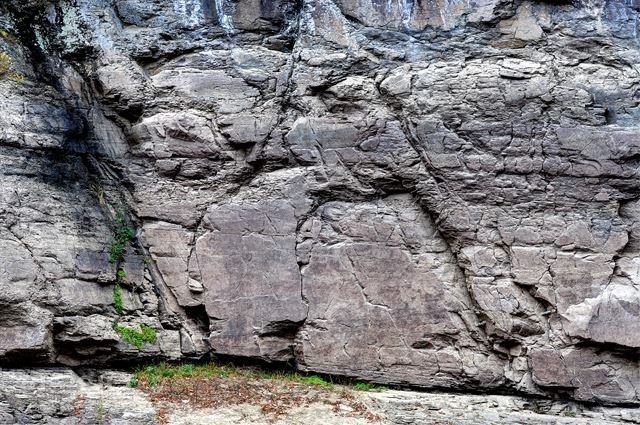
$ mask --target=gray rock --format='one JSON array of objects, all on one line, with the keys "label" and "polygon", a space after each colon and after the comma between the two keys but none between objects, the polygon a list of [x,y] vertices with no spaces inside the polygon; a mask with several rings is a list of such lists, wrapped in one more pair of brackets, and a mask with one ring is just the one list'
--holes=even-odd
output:
[{"label": "gray rock", "polygon": [[[293,206],[285,200],[275,200],[252,204],[245,203],[226,205],[211,208],[204,217],[203,227],[208,230],[196,241],[195,260],[205,289],[204,302],[211,324],[211,334],[209,340],[214,353],[262,357],[272,360],[287,360],[292,358],[293,337],[299,324],[306,318],[307,308],[301,294],[301,278],[295,254],[295,212]],[[238,307],[243,311],[242,315],[236,315]]]},{"label": "gray rock", "polygon": [[151,402],[140,389],[128,388],[131,374],[109,370],[82,369],[77,372],[63,368],[44,368],[39,370],[11,369],[0,370],[0,375],[3,385],[0,389],[0,418],[3,424],[32,424],[61,425],[99,423],[130,425],[155,425],[160,423],[159,415],[163,410],[165,422],[169,425],[242,424],[273,424],[285,425],[294,423],[356,425],[371,423],[370,419],[355,415],[342,404],[335,410],[333,403],[345,402],[342,395],[346,392],[353,402],[362,403],[370,413],[380,418],[374,422],[384,425],[417,424],[421,425],[436,424],[517,424],[528,423],[556,425],[607,425],[640,423],[640,416],[637,409],[604,407],[568,402],[525,398],[512,396],[470,395],[443,393],[421,393],[393,390],[378,392],[354,392],[348,388],[341,388],[333,394],[320,394],[319,401],[292,408],[275,418],[264,414],[258,403],[231,404],[215,408],[202,408],[185,403]]},{"label": "gray rock", "polygon": [[[637,356],[640,345],[640,220],[638,79],[637,6],[634,2],[573,3],[496,1],[377,2],[354,0],[263,1],[155,0],[6,1],[0,5],[0,50],[11,56],[10,73],[0,78],[0,363],[102,364],[152,358],[186,360],[212,353],[290,363],[302,370],[425,387],[510,391],[602,403],[640,404]],[[138,350],[114,331],[114,323],[153,326],[159,338]],[[135,233],[118,261],[109,262],[117,231],[126,223]],[[0,422],[25,422],[22,410],[0,399]],[[483,421],[524,420],[508,409],[482,417]],[[115,281],[121,286],[122,312],[115,308]]]}]

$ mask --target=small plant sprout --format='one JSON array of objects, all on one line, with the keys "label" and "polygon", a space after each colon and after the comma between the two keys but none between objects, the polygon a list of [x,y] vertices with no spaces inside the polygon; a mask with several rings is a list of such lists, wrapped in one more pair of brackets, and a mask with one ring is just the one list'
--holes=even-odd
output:
[{"label": "small plant sprout", "polygon": [[123,305],[121,288],[118,282],[116,285],[114,286],[113,293],[114,307],[118,315],[121,315],[123,311]]},{"label": "small plant sprout", "polygon": [[145,324],[140,324],[140,330],[139,330],[121,325],[115,325],[114,329],[122,338],[122,339],[140,349],[146,343],[155,343],[157,340],[157,335],[155,329]]},{"label": "small plant sprout", "polygon": [[361,391],[383,391],[388,389],[387,387],[370,383],[361,382],[357,382],[353,384],[353,386],[354,390]]},{"label": "small plant sprout", "polygon": [[123,282],[126,277],[126,273],[123,269],[119,269],[116,273],[116,281],[119,282]]},{"label": "small plant sprout", "polygon": [[136,388],[138,385],[138,378],[135,376],[137,375],[132,375],[128,384],[128,387],[131,388]]},{"label": "small plant sprout", "polygon": [[116,264],[124,259],[124,252],[126,248],[133,239],[134,235],[134,231],[131,227],[127,225],[123,217],[119,214],[115,217],[116,227],[114,234],[114,240],[109,249],[109,259],[112,264]]},{"label": "small plant sprout", "polygon": [[310,375],[312,376],[307,376],[301,377],[300,382],[305,384],[317,386],[327,387],[331,387],[332,383],[325,380],[321,377],[316,375]]}]

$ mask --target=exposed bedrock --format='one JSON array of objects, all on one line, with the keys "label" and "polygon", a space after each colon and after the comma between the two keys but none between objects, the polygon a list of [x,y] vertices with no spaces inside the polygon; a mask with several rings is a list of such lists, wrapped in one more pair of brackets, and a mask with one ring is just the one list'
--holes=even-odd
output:
[{"label": "exposed bedrock", "polygon": [[[640,148],[638,4],[623,0],[559,2],[506,0],[434,1],[301,0],[297,2],[244,0],[138,0],[10,1],[2,4],[0,47],[11,56],[13,74],[0,77],[0,362],[8,364],[105,364],[153,359],[197,359],[209,353],[292,363],[299,369],[387,383],[466,390],[511,391],[605,403],[640,403]],[[155,328],[156,338],[138,347],[124,340],[118,326],[139,329]],[[135,231],[122,256],[113,256],[113,243],[123,225]],[[122,306],[114,302],[115,284],[121,289]]]}]

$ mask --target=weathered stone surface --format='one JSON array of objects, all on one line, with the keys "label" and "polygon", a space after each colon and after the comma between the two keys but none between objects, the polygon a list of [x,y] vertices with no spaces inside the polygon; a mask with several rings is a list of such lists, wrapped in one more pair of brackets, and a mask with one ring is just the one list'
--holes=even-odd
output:
[{"label": "weathered stone surface", "polygon": [[346,392],[355,402],[363,403],[371,414],[380,418],[372,423],[384,425],[417,424],[422,425],[460,424],[469,425],[529,424],[560,425],[608,425],[640,423],[640,415],[636,409],[604,407],[567,402],[523,398],[511,396],[414,393],[406,391],[356,392],[344,387],[332,397],[324,395],[316,402],[293,408],[276,417],[265,415],[257,402],[211,408],[201,408],[182,402],[171,404],[165,402],[153,403],[140,390],[126,387],[130,380],[130,374],[116,371],[83,369],[78,372],[67,369],[44,368],[39,370],[0,370],[0,375],[3,385],[0,389],[0,421],[4,424],[30,424],[57,425],[105,423],[127,425],[154,425],[165,423],[169,425],[250,424],[265,424],[287,425],[300,423],[318,425],[363,425],[373,422],[359,415],[354,416],[352,410],[343,404],[334,409],[335,400],[344,403],[339,394]]},{"label": "weathered stone surface", "polygon": [[[198,239],[195,246],[196,266],[205,290],[205,309],[212,322],[209,340],[215,352],[223,354],[246,355],[278,360],[288,360],[292,358],[293,337],[299,324],[305,320],[307,312],[301,293],[301,277],[296,259],[295,244],[295,211],[292,205],[285,200],[273,200],[260,203],[212,207],[205,216],[203,225],[208,231]],[[245,313],[237,314],[238,308]]]},{"label": "weathered stone surface", "polygon": [[[90,382],[69,369],[19,370],[0,370],[4,386],[0,392],[0,420],[4,424],[38,424],[65,425],[75,423],[112,423],[150,425],[158,424],[156,411],[140,392],[126,387],[128,376],[121,373],[104,373],[102,382]],[[113,385],[118,374],[121,379],[127,379],[124,383]]]},{"label": "weathered stone surface", "polygon": [[568,348],[563,350],[533,349],[530,357],[533,381],[542,386],[566,388],[573,392],[573,396],[579,399],[590,399],[596,397],[606,402],[617,402],[631,398],[640,380],[640,376],[637,361],[630,361],[622,357],[607,353],[603,354],[591,349],[578,349]]},{"label": "weathered stone surface", "polygon": [[[302,293],[309,306],[309,313],[301,334],[300,362],[305,369],[356,376],[372,380],[420,385],[457,387],[465,374],[473,375],[483,387],[501,384],[502,361],[492,353],[481,348],[483,336],[461,273],[446,243],[431,220],[409,196],[396,196],[373,203],[353,204],[341,202],[330,202],[319,208],[314,216],[303,225],[299,254],[303,261]],[[477,361],[493,365],[479,373],[474,369]]]},{"label": "weathered stone surface", "polygon": [[[26,77],[0,79],[0,362],[81,364],[125,361],[137,357],[185,358],[211,353],[291,362],[301,369],[427,387],[501,389],[605,403],[640,403],[637,355],[640,348],[640,188],[638,176],[638,7],[633,2],[441,1],[423,3],[340,0],[271,1],[149,0],[9,0],[0,5],[0,48],[12,57],[11,70]],[[125,343],[113,328],[114,323],[152,325],[159,340],[140,349]],[[136,230],[122,257],[110,261],[115,231],[125,224]],[[122,315],[112,299],[117,279],[123,296]]]}]

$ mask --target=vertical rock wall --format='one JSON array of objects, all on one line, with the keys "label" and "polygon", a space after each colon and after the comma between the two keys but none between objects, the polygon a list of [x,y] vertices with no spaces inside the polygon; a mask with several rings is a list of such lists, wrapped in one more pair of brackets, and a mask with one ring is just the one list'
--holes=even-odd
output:
[{"label": "vertical rock wall", "polygon": [[[638,403],[640,330],[638,200],[638,7],[624,0],[560,2],[495,0],[420,2],[220,0],[62,0],[4,4],[2,45],[26,80],[1,79],[0,143],[2,212],[0,219],[0,355],[2,359],[71,364],[150,358],[194,358],[208,353],[293,362],[298,369],[422,387],[520,391],[532,394],[559,394],[586,401]],[[110,264],[108,251],[121,213],[137,234],[121,263]],[[126,343],[112,328],[114,321],[128,326],[149,325],[157,330],[158,340],[139,349]],[[112,293],[117,266],[125,270],[123,315],[114,309]]]}]

